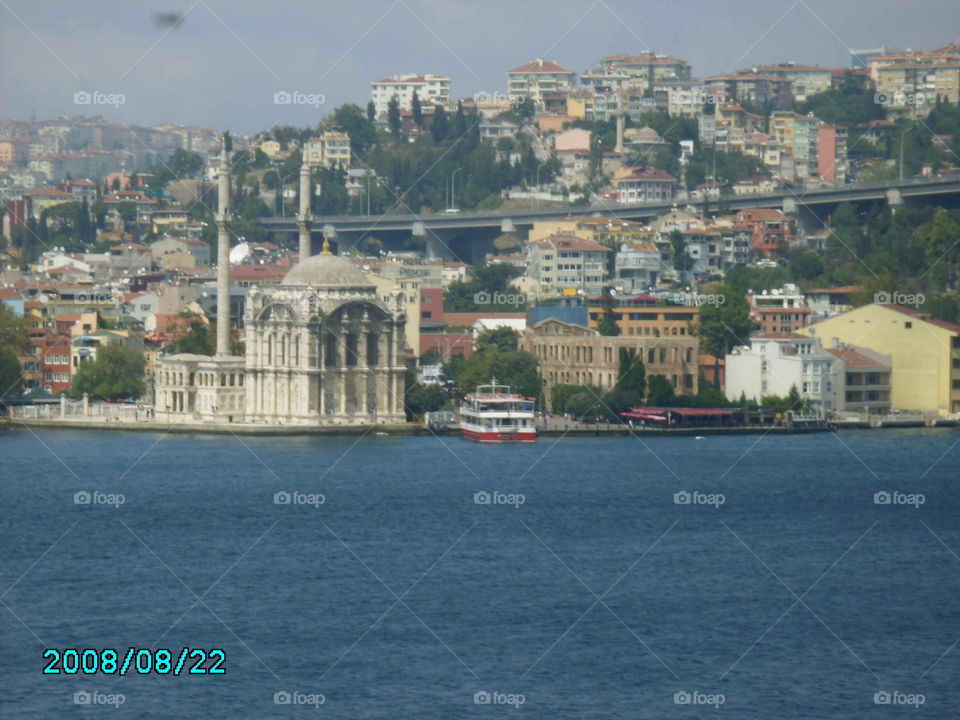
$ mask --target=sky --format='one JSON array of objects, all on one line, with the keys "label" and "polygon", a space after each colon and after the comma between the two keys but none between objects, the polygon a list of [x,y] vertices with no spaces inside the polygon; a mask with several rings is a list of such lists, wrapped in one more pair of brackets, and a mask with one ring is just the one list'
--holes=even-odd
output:
[{"label": "sky", "polygon": [[[539,56],[579,72],[595,66],[602,55],[648,50],[687,59],[697,77],[726,72],[758,64],[789,61],[835,67],[849,66],[849,48],[877,47],[932,49],[960,40],[960,4],[954,0],[498,0],[135,0],[0,0],[0,118],[43,119],[84,112],[125,124],[168,123],[202,125],[249,135],[277,124],[313,125],[344,102],[367,105],[372,81],[400,73],[434,73],[450,76],[455,98],[505,91],[507,71]],[[277,92],[301,93],[302,104],[275,104]],[[182,14],[178,26],[158,21],[158,14]]]}]

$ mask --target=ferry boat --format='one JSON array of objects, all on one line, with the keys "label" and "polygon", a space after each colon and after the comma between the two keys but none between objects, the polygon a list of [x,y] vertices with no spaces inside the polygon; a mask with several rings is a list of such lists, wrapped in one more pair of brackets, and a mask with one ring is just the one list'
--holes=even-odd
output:
[{"label": "ferry boat", "polygon": [[460,426],[463,438],[482,443],[530,443],[535,441],[537,436],[535,424],[535,401],[516,393],[511,393],[509,386],[497,384],[494,377],[489,385],[478,385],[474,393],[467,394],[460,408]]}]

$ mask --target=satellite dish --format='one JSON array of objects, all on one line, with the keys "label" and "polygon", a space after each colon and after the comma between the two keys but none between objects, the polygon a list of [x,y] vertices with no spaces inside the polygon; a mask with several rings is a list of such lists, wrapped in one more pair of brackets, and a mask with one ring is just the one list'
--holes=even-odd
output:
[{"label": "satellite dish", "polygon": [[229,262],[232,264],[241,264],[251,253],[251,249],[248,243],[242,242],[230,249],[229,256]]}]

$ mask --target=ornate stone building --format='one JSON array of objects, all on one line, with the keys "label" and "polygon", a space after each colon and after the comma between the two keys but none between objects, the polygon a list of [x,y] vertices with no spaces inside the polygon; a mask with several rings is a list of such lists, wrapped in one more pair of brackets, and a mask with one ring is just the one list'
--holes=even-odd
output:
[{"label": "ornate stone building", "polygon": [[634,350],[643,360],[648,381],[652,375],[663,375],[672,385],[676,393],[696,394],[698,390],[698,358],[699,340],[694,336],[644,337],[602,336],[597,330],[565,322],[552,318],[548,318],[525,330],[521,336],[520,347],[537,358],[548,404],[552,402],[552,388],[558,384],[591,385],[607,391],[616,386],[620,367],[620,349]]},{"label": "ornate stone building", "polygon": [[[229,144],[226,137],[221,150],[218,202],[218,300],[217,353],[212,356],[177,354],[159,359],[155,379],[155,419],[162,422],[289,424],[304,426],[352,426],[404,423],[405,325],[403,298],[393,294],[382,300],[372,280],[347,260],[332,254],[325,240],[322,254],[310,257],[310,207],[300,206],[300,261],[288,274],[282,284],[267,289],[251,288],[245,301],[245,357],[229,354],[229,257],[230,191]],[[301,173],[301,196],[309,198],[309,173]]]},{"label": "ornate stone building", "polygon": [[248,295],[245,315],[246,337],[246,422],[333,425],[356,425],[404,422],[403,402],[405,318],[398,306],[389,309],[378,297],[374,284],[348,260],[325,252],[298,263],[280,286],[263,291],[253,288]]}]

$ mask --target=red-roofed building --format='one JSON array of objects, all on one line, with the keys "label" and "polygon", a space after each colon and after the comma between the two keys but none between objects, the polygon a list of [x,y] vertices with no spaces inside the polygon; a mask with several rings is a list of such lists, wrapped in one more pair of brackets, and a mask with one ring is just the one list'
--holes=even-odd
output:
[{"label": "red-roofed building", "polygon": [[624,169],[622,175],[616,179],[616,198],[619,203],[641,203],[670,202],[674,199],[676,187],[676,179],[664,170],[633,167]]},{"label": "red-roofed building", "polygon": [[562,89],[569,89],[574,87],[576,83],[576,73],[554,62],[539,58],[515,68],[507,72],[507,80],[508,96],[515,98],[528,98],[539,104],[543,103],[545,95],[554,93]]},{"label": "red-roofed building", "polygon": [[611,249],[595,242],[565,233],[558,233],[529,244],[527,276],[538,282],[541,296],[551,297],[563,294],[574,294],[581,293],[592,297],[600,294],[608,276],[606,258]]},{"label": "red-roofed building", "polygon": [[292,267],[288,265],[270,264],[272,265],[233,265],[230,270],[231,282],[244,287],[271,285],[279,285]]},{"label": "red-roofed building", "polygon": [[752,232],[754,250],[766,256],[777,256],[785,253],[794,239],[792,221],[781,210],[769,208],[751,208],[738,211],[735,223],[749,226]]}]

